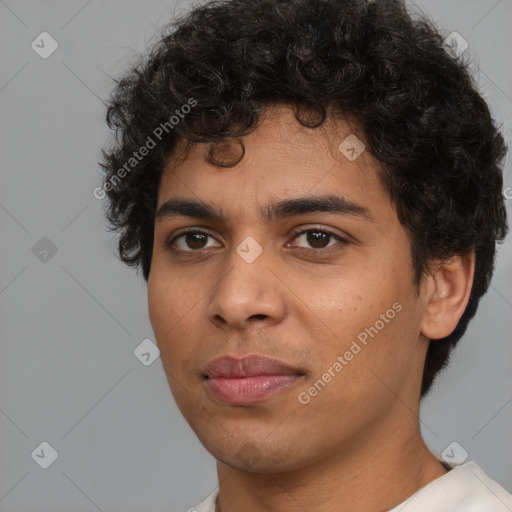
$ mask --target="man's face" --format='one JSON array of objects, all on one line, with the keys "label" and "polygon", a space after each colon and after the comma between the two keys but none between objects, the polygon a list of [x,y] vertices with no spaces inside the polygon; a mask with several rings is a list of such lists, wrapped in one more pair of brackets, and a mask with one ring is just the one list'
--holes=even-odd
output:
[{"label": "man's face", "polygon": [[[157,218],[148,292],[150,318],[172,393],[180,410],[202,443],[216,458],[232,466],[257,471],[282,471],[296,469],[318,460],[348,453],[362,443],[373,443],[375,450],[402,433],[399,426],[416,423],[420,384],[427,342],[420,332],[425,301],[416,292],[408,237],[377,175],[378,162],[366,151],[352,161],[359,147],[338,145],[352,133],[362,139],[362,134],[347,124],[327,122],[318,129],[302,128],[288,108],[281,107],[261,123],[254,133],[243,138],[245,156],[234,168],[219,168],[207,162],[208,144],[194,145],[186,157],[165,170],[159,189],[157,210],[171,199],[207,203],[222,219],[173,215],[170,207]],[[250,355],[266,356],[292,367],[289,373],[268,370],[274,376],[246,376],[222,364],[217,375],[205,369],[212,360],[225,356],[240,358]],[[340,212],[308,211],[282,208],[267,219],[261,215],[278,202],[336,195],[343,203]]]}]

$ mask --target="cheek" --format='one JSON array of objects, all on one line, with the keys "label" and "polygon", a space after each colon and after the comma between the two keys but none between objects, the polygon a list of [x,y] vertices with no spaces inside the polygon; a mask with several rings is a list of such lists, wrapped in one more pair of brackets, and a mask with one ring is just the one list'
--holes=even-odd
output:
[{"label": "cheek", "polygon": [[171,275],[167,269],[162,272],[159,267],[155,266],[155,272],[151,274],[148,283],[148,309],[150,322],[161,354],[162,363],[166,372],[171,374],[183,382],[190,365],[197,353],[197,341],[205,340],[199,329],[202,323],[198,315],[204,315],[204,294],[200,288],[190,285],[189,280],[185,283],[183,277]]},{"label": "cheek", "polygon": [[175,305],[167,292],[168,288],[161,280],[156,280],[148,285],[148,297],[149,317],[158,347],[160,351],[160,358],[171,393],[179,409],[185,414],[187,409],[187,400],[183,393],[185,378],[183,370],[191,355],[187,353],[186,334],[180,331],[181,324],[174,308]]},{"label": "cheek", "polygon": [[368,400],[372,397],[389,394],[392,399],[393,394],[386,386],[393,390],[399,389],[413,369],[417,368],[420,355],[418,351],[419,319],[417,303],[405,289],[391,285],[387,280],[387,286],[383,287],[376,280],[372,282],[368,281],[362,286],[352,282],[350,288],[351,294],[342,301],[326,302],[324,306],[328,313],[325,319],[327,337],[324,343],[320,342],[316,344],[319,357],[322,361],[322,367],[317,368],[313,381],[329,370],[336,375],[323,397],[333,393],[333,399],[343,402],[348,401]]},{"label": "cheek", "polygon": [[316,321],[325,333],[329,341],[328,346],[337,345],[340,351],[365,328],[374,323],[378,318],[379,313],[387,310],[394,301],[389,297],[382,296],[372,282],[365,277],[340,275],[316,285],[302,294],[308,299],[303,301],[309,306],[303,317]]},{"label": "cheek", "polygon": [[193,301],[193,297],[188,293],[189,288],[186,287],[184,282],[177,276],[157,263],[152,268],[148,282],[148,301],[149,317],[156,336],[171,332],[181,319],[189,313],[192,307],[189,303]]},{"label": "cheek", "polygon": [[174,352],[180,352],[179,340],[184,338],[180,334],[180,328],[183,323],[186,306],[180,295],[172,290],[180,289],[171,280],[160,278],[155,271],[148,282],[148,310],[150,322],[152,326],[156,341],[161,353],[164,364],[168,361],[176,361]]},{"label": "cheek", "polygon": [[158,273],[152,271],[157,269],[152,269],[148,283],[148,307],[149,319],[158,342],[164,331],[165,333],[165,328],[169,329],[172,324],[173,310],[172,303],[170,303],[171,297],[168,292],[163,280],[158,277]]},{"label": "cheek", "polygon": [[[340,340],[336,347],[326,347],[322,356],[323,366],[319,373],[314,375],[304,390],[312,401],[307,408],[311,418],[322,417],[326,410],[331,410],[332,424],[342,431],[348,432],[352,429],[362,430],[365,423],[388,413],[406,388],[412,372],[417,371],[417,358],[413,343],[403,338],[404,326],[395,318],[396,324],[388,323],[378,334],[362,329],[354,331],[354,335]],[[361,332],[367,335],[366,344],[362,343],[357,337]],[[375,321],[369,327],[375,327]]]},{"label": "cheek", "polygon": [[[395,397],[400,395],[402,390],[407,388],[406,383],[412,378],[412,374],[417,371],[421,356],[418,350],[418,327],[415,317],[414,307],[401,301],[397,301],[394,308],[379,310],[370,323],[361,330],[356,341],[361,348],[361,352],[354,359],[354,381],[358,383],[364,383],[370,394],[379,401],[395,400]],[[365,343],[360,342],[361,338]]]}]

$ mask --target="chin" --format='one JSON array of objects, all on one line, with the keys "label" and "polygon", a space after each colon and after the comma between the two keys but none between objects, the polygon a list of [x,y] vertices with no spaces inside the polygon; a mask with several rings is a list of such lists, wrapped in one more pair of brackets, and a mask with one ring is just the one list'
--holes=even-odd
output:
[{"label": "chin", "polygon": [[235,439],[224,436],[220,439],[212,439],[209,435],[207,439],[200,439],[203,445],[215,459],[236,470],[254,473],[280,473],[299,469],[307,465],[309,458],[297,450],[298,443],[289,446],[290,439],[276,438],[271,442],[246,436]]}]

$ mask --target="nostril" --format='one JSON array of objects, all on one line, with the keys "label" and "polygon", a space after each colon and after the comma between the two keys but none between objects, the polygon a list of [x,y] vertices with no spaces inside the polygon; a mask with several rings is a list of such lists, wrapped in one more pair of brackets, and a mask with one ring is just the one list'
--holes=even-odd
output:
[{"label": "nostril", "polygon": [[268,317],[266,316],[268,315],[260,314],[256,314],[258,315],[253,315],[249,318],[251,319],[255,318],[253,319],[263,320]]}]

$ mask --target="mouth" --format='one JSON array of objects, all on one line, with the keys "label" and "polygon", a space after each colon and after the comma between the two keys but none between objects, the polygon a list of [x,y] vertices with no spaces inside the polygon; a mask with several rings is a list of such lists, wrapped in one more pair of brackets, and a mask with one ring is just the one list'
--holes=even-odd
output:
[{"label": "mouth", "polygon": [[278,360],[258,355],[250,355],[242,358],[227,356],[216,359],[210,362],[203,371],[203,381],[208,391],[213,397],[222,402],[234,404],[248,404],[262,401],[290,387],[304,377],[304,373]]}]

